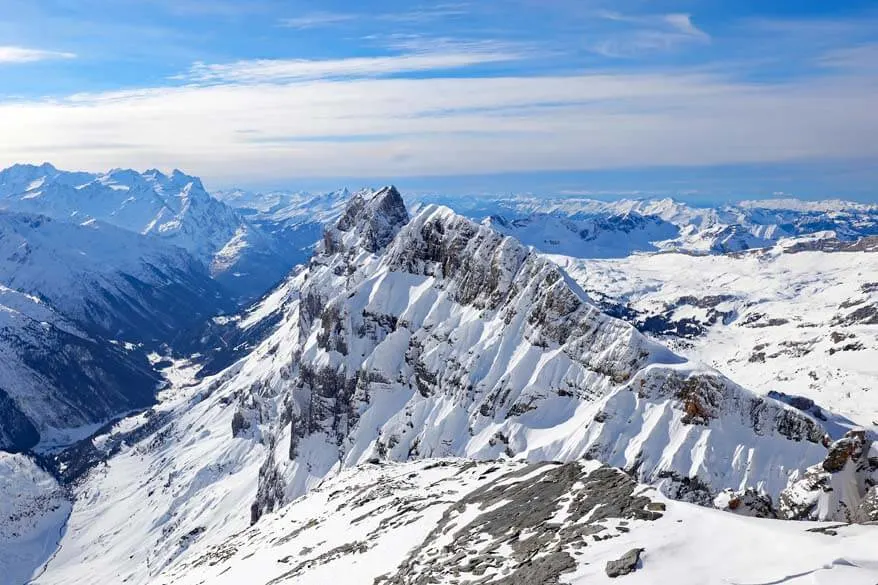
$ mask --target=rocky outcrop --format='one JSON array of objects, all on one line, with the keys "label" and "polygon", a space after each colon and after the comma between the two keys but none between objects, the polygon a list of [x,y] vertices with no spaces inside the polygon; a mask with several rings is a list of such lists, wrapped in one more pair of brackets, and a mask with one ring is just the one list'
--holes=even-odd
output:
[{"label": "rocky outcrop", "polygon": [[875,489],[878,484],[878,444],[862,430],[850,431],[842,438],[832,443],[823,462],[806,469],[800,478],[796,478],[781,494],[779,504],[779,514],[787,519],[854,522],[866,522],[878,519],[878,496]]},{"label": "rocky outcrop", "polygon": [[762,518],[776,518],[777,516],[770,497],[752,488],[745,488],[747,489],[737,491],[733,490],[724,490],[714,498],[713,504],[716,508],[739,515]]},{"label": "rocky outcrop", "polygon": [[630,550],[617,560],[607,562],[605,570],[607,577],[614,578],[629,574],[635,571],[639,568],[640,558],[645,549],[641,548],[636,548]]},{"label": "rocky outcrop", "polygon": [[[660,519],[663,514],[647,509],[653,502],[648,496],[635,494],[637,483],[619,470],[601,466],[590,471],[580,463],[574,462],[558,466],[554,464],[534,464],[509,474],[468,494],[447,510],[431,534],[411,552],[395,574],[377,578],[374,585],[425,585],[452,576],[463,582],[472,582],[482,576],[495,574],[504,576],[491,582],[504,585],[557,584],[562,576],[576,568],[574,556],[588,546],[588,542],[612,539],[629,531],[629,524]],[[617,562],[608,564],[607,573],[617,577],[632,572],[638,564],[641,549],[636,549]],[[434,545],[442,539],[451,540],[441,548]],[[460,521],[468,511],[467,522]]]},{"label": "rocky outcrop", "polygon": [[[329,229],[324,239],[324,253],[334,254],[341,250],[338,246],[342,244],[349,249],[355,245],[370,253],[377,253],[391,242],[399,230],[409,219],[407,210],[400,194],[394,186],[388,186],[373,194],[362,192],[354,195],[333,229]],[[355,235],[353,241],[349,238],[338,238],[338,233]]]}]

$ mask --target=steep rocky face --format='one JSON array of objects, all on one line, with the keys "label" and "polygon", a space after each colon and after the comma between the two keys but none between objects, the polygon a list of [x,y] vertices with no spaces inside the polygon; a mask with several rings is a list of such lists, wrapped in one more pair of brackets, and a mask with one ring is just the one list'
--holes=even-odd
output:
[{"label": "steep rocky face", "polygon": [[277,328],[225,383],[256,399],[255,410],[276,410],[279,416],[266,423],[271,454],[262,466],[253,519],[307,490],[337,465],[348,466],[371,460],[448,456],[490,458],[519,456],[534,460],[594,458],[622,468],[678,497],[709,504],[718,489],[749,487],[775,495],[786,485],[790,472],[823,458],[822,429],[813,419],[786,405],[752,394],[713,371],[689,363],[641,335],[632,326],[601,313],[562,269],[518,242],[439,207],[426,207],[410,220],[396,189],[388,188],[373,194],[357,194],[337,224],[328,230],[309,267],[285,285],[298,292]]},{"label": "steep rocky face", "polygon": [[832,443],[823,462],[808,468],[800,478],[794,479],[781,495],[779,505],[781,515],[789,519],[854,522],[869,522],[878,519],[878,444],[863,431],[850,431],[842,438]]}]

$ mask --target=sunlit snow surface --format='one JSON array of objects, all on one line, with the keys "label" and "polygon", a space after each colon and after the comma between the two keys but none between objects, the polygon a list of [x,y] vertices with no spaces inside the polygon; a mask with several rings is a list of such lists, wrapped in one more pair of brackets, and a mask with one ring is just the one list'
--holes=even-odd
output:
[{"label": "sunlit snow surface", "polygon": [[[768,251],[718,256],[696,256],[684,254],[634,255],[620,260],[590,260],[553,256],[586,290],[629,305],[647,315],[669,314],[672,319],[693,318],[707,322],[709,309],[679,303],[680,298],[730,297],[713,308],[731,314],[731,322],[708,327],[705,335],[686,340],[665,339],[675,351],[712,365],[746,387],[765,393],[773,390],[810,397],[823,407],[853,420],[858,425],[873,426],[878,422],[878,327],[868,322],[870,311],[878,301],[878,254],[858,252],[818,252],[784,253],[781,246]],[[857,319],[857,311],[868,316]]]}]

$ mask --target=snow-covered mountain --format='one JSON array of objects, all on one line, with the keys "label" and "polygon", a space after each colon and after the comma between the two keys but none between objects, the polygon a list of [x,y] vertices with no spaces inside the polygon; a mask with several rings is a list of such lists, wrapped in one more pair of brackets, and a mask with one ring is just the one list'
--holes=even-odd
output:
[{"label": "snow-covered mountain", "polygon": [[713,207],[690,206],[670,199],[654,200],[625,200],[609,202],[570,198],[564,199],[514,197],[512,198],[473,202],[467,199],[450,198],[449,203],[455,210],[474,218],[496,216],[507,226],[507,233],[544,252],[588,258],[605,258],[620,257],[636,251],[676,251],[717,254],[769,247],[784,238],[820,234],[850,241],[878,234],[878,207],[837,201],[803,202],[792,200],[753,201]]},{"label": "snow-covered mountain", "polygon": [[235,295],[248,299],[256,298],[281,279],[294,264],[284,257],[275,239],[247,221],[233,209],[208,194],[199,179],[176,170],[168,176],[155,169],[140,173],[130,170],[117,169],[99,174],[61,171],[49,164],[37,165],[16,165],[0,172],[0,208],[43,215],[62,221],[80,223],[96,220],[133,232],[157,238],[184,249],[208,268],[213,276]]},{"label": "snow-covered mountain", "polygon": [[34,215],[0,212],[0,280],[5,286],[40,298],[88,331],[138,342],[167,342],[180,330],[231,306],[225,293],[211,278],[207,270],[182,249],[138,234],[93,220],[80,225]]},{"label": "snow-covered mountain", "polygon": [[[290,226],[328,224],[310,260],[237,316],[202,307],[199,338],[178,345],[201,355],[161,363],[165,386],[152,407],[103,426],[84,441],[37,458],[0,454],[0,514],[0,562],[14,563],[16,584],[300,583],[348,582],[381,585],[435,582],[524,584],[606,582],[619,576],[633,582],[734,583],[804,582],[873,584],[878,573],[873,527],[827,527],[808,520],[870,520],[877,513],[875,434],[860,427],[867,395],[836,397],[873,375],[866,365],[838,361],[871,347],[874,285],[869,239],[853,243],[841,230],[775,243],[780,223],[751,228],[717,210],[699,211],[673,202],[621,203],[612,211],[563,214],[552,208],[470,218],[445,206],[417,203],[408,208],[395,187],[315,200],[226,193],[259,232],[273,238]],[[163,239],[92,219],[81,224],[7,213],[11,225],[0,232],[0,256],[9,275],[0,294],[11,336],[33,337],[60,357],[75,336],[100,364],[143,355],[148,341],[115,334],[90,313],[76,312],[83,298],[115,298],[100,305],[129,315],[137,305],[180,324],[163,289],[171,282],[184,298],[224,298],[201,258]],[[807,392],[789,392],[806,379],[799,361],[785,384],[778,367],[785,350],[810,356],[820,380],[832,368],[845,371],[844,385],[817,383]],[[703,255],[668,252],[662,241],[710,242]],[[850,213],[861,228],[870,210],[827,207],[789,213]],[[7,399],[26,435],[40,416]],[[548,256],[532,241],[558,235],[560,255]],[[95,248],[130,236],[130,256]],[[719,359],[737,343],[748,362]],[[10,363],[29,365],[27,350],[11,354]],[[759,237],[769,249],[738,253]],[[305,201],[326,212],[308,219]],[[68,175],[59,181],[82,186],[81,177]],[[821,337],[802,346],[797,335]],[[106,389],[128,387],[111,379]]]},{"label": "snow-covered mountain", "polygon": [[705,361],[738,382],[761,393],[778,392],[793,396],[804,396],[826,410],[850,419],[832,431],[836,439],[852,426],[864,425],[878,432],[878,395],[873,388],[878,371],[878,337],[874,328],[878,321],[878,255],[856,245],[848,251],[826,251],[809,241],[787,240],[772,248],[743,254],[712,256],[670,253],[601,260],[551,256],[606,310],[635,324],[639,329],[657,337],[681,354]]},{"label": "snow-covered mountain", "polygon": [[[292,276],[286,291],[271,302],[285,304],[273,332],[226,376],[219,389],[236,395],[236,431],[245,437],[257,428],[272,449],[263,466],[253,518],[304,493],[338,466],[355,466],[373,459],[405,460],[418,457],[459,456],[487,459],[508,455],[540,460],[591,457],[625,468],[676,496],[707,502],[723,488],[741,489],[751,485],[774,495],[785,487],[790,473],[820,460],[825,453],[820,424],[790,406],[751,393],[709,369],[684,360],[642,336],[632,326],[603,314],[562,269],[514,240],[441,207],[425,206],[412,219],[395,188],[355,195],[305,270]],[[267,305],[258,314],[277,314]]]},{"label": "snow-covered mountain", "polygon": [[259,227],[263,231],[274,236],[285,257],[292,260],[293,264],[301,264],[309,259],[322,235],[325,226],[334,222],[343,211],[351,194],[346,188],[338,191],[315,195],[310,193],[277,191],[262,193],[242,190],[216,191],[212,195],[229,206],[234,208],[252,224]]},{"label": "snow-covered mountain", "polygon": [[602,258],[625,257],[635,252],[650,251],[659,251],[659,243],[674,239],[680,234],[680,228],[656,216],[645,216],[634,213],[619,215],[602,215],[584,219],[575,219],[544,213],[537,213],[518,219],[508,220],[500,216],[490,216],[482,222],[499,232],[513,237],[542,251],[591,258]]},{"label": "snow-covered mountain", "polygon": [[37,299],[0,286],[0,413],[0,449],[19,451],[33,448],[40,440],[47,447],[54,443],[65,443],[67,434],[117,415],[152,404],[160,378],[153,372],[144,350],[131,343],[110,343],[105,339],[88,335],[74,324]]}]

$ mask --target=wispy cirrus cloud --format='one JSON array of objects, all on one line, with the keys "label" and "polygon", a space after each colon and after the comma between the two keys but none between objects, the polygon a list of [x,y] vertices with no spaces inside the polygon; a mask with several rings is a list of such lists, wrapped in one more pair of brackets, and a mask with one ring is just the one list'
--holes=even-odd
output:
[{"label": "wispy cirrus cloud", "polygon": [[210,64],[201,62],[194,63],[189,71],[177,78],[196,83],[279,83],[323,79],[382,77],[395,74],[458,69],[492,63],[515,61],[524,58],[524,54],[489,43],[445,43],[436,50],[428,50],[407,52],[397,55],[318,60],[294,59],[274,59],[242,60],[229,63]]},{"label": "wispy cirrus cloud", "polygon": [[864,71],[878,72],[878,43],[866,43],[851,47],[831,50],[818,60],[819,64],[825,67]]},{"label": "wispy cirrus cloud", "polygon": [[464,16],[469,13],[469,5],[464,3],[439,3],[431,5],[416,6],[404,11],[371,13],[339,12],[318,11],[281,19],[279,25],[296,29],[306,29],[327,28],[342,25],[346,25],[356,22],[369,24],[386,23],[422,25],[441,20]]},{"label": "wispy cirrus cloud", "polygon": [[72,59],[76,57],[75,53],[54,51],[15,46],[0,46],[0,64],[30,63],[49,60],[66,59]]},{"label": "wispy cirrus cloud", "polygon": [[464,3],[440,3],[430,6],[426,6],[396,13],[387,13],[378,15],[377,19],[389,22],[423,24],[444,19],[461,17],[469,14],[470,10],[469,4]]},{"label": "wispy cirrus cloud", "polygon": [[295,17],[281,19],[280,25],[285,27],[297,29],[304,29],[321,28],[350,22],[361,18],[361,16],[353,13],[342,13],[321,11],[308,13]]},{"label": "wispy cirrus cloud", "polygon": [[697,43],[702,44],[710,42],[711,36],[696,26],[693,21],[691,15],[683,13],[674,13],[651,15],[630,15],[608,11],[598,12],[598,18],[624,24],[625,29],[604,35],[606,37],[591,45],[592,51],[606,57],[621,58],[636,57],[648,52],[671,49],[686,44]]}]

